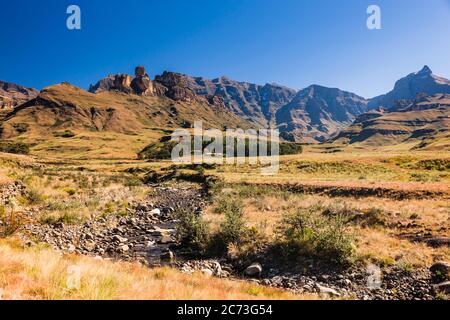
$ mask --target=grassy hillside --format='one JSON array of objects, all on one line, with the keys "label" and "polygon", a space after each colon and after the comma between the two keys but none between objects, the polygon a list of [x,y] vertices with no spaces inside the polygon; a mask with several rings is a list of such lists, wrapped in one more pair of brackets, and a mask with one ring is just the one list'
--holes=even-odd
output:
[{"label": "grassy hillside", "polygon": [[0,130],[2,139],[20,141],[32,145],[32,151],[37,154],[56,154],[66,153],[70,156],[83,157],[88,155],[92,157],[128,157],[134,155],[146,145],[159,138],[167,129],[174,128],[189,127],[196,121],[202,121],[205,128],[249,128],[248,124],[223,108],[210,105],[203,101],[193,102],[176,102],[170,99],[161,97],[144,97],[116,92],[104,92],[93,94],[66,83],[45,88],[37,98],[15,109],[4,121]]},{"label": "grassy hillside", "polygon": [[376,111],[360,116],[353,125],[341,132],[334,140],[335,143],[340,143],[349,144],[355,147],[378,148],[391,148],[398,145],[398,148],[408,149],[414,149],[435,150],[439,148],[448,150],[448,137],[450,133],[450,100],[449,95],[444,95],[440,94],[430,97],[426,97],[406,104],[402,107],[392,111],[386,110]]}]

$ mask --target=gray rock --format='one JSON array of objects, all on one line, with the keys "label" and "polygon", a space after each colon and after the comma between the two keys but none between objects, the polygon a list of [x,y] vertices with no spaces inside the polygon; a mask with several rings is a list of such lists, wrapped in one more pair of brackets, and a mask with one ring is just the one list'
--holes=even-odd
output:
[{"label": "gray rock", "polygon": [[159,215],[157,216],[161,215],[161,210],[157,208],[152,210],[151,209],[150,214],[155,215]]},{"label": "gray rock", "polygon": [[430,268],[430,271],[432,274],[434,278],[440,279],[445,281],[450,279],[450,263],[444,262],[436,262],[438,263],[434,263]]},{"label": "gray rock", "polygon": [[202,270],[201,268],[201,272],[205,275],[207,276],[211,276],[213,275],[213,271],[209,269],[203,268]]},{"label": "gray rock", "polygon": [[257,263],[254,263],[248,267],[247,268],[244,273],[245,273],[245,275],[252,277],[260,276],[263,270],[261,264]]},{"label": "gray rock", "polygon": [[448,294],[450,294],[450,281],[446,281],[446,282],[441,283],[434,286],[435,293],[436,292]]},{"label": "gray rock", "polygon": [[123,243],[128,241],[129,240],[125,238],[118,235],[114,235],[112,239],[112,240],[116,242]]}]

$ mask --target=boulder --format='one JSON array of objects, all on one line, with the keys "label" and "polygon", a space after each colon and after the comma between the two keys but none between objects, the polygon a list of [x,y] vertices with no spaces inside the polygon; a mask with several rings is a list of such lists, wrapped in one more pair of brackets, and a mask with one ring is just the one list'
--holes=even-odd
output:
[{"label": "boulder", "polygon": [[434,286],[434,288],[435,292],[439,293],[450,294],[450,281],[446,281],[446,282],[441,283]]},{"label": "boulder", "polygon": [[161,210],[156,208],[156,209],[151,210],[150,213],[152,215],[157,215],[157,216],[161,215]]},{"label": "boulder", "polygon": [[245,273],[245,275],[252,277],[256,277],[261,275],[263,269],[262,268],[261,264],[257,263],[254,263],[248,267],[247,268],[244,273]]},{"label": "boulder", "polygon": [[444,262],[436,262],[430,267],[430,271],[435,279],[442,281],[445,281],[450,280],[450,263]]},{"label": "boulder", "polygon": [[205,275],[211,277],[213,275],[213,271],[209,269],[205,268],[204,268],[200,270],[202,271],[201,272]]}]

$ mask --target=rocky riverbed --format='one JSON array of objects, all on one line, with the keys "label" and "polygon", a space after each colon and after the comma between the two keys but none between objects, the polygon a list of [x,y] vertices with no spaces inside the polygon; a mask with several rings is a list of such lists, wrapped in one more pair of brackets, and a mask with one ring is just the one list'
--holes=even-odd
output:
[{"label": "rocky riverbed", "polygon": [[112,215],[90,220],[82,225],[66,225],[59,223],[51,225],[33,224],[28,225],[23,235],[29,245],[37,241],[43,241],[64,252],[94,256],[101,258],[140,262],[150,267],[170,265],[186,273],[201,272],[210,276],[224,277],[250,281],[258,284],[286,289],[301,293],[315,293],[332,298],[351,298],[369,300],[376,299],[431,300],[436,298],[436,283],[430,271],[424,270],[409,272],[394,268],[380,269],[362,267],[341,271],[316,266],[312,260],[306,268],[291,268],[282,264],[279,260],[262,256],[258,259],[258,263],[243,267],[234,261],[225,258],[213,260],[192,260],[192,252],[178,244],[176,232],[176,212],[182,209],[201,214],[207,203],[205,193],[198,184],[180,184],[175,187],[156,185],[151,186],[154,192],[144,203],[135,204],[128,212],[127,216],[116,216]]}]

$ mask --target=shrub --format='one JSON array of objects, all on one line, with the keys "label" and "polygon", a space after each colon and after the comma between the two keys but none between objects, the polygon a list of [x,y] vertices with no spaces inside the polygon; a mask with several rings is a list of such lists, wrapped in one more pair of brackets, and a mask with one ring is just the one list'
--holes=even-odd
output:
[{"label": "shrub", "polygon": [[233,199],[231,196],[227,196],[223,201],[221,205],[225,216],[225,221],[221,224],[220,235],[225,246],[227,246],[232,243],[239,244],[241,241],[246,231],[245,221],[243,215],[243,205],[241,201],[237,199]]},{"label": "shrub", "polygon": [[73,188],[71,188],[67,187],[69,188],[65,188],[62,190],[70,196],[72,196],[76,194],[76,190]]},{"label": "shrub", "polygon": [[177,233],[181,243],[190,247],[193,249],[198,250],[200,254],[204,253],[208,245],[209,241],[209,228],[205,221],[202,218],[201,214],[196,213],[188,210],[182,210],[177,213],[178,222],[177,227]]},{"label": "shrub", "polygon": [[209,248],[212,253],[217,254],[221,254],[228,253],[230,248],[234,247],[238,248],[239,254],[243,251],[251,251],[249,250],[240,250],[246,247],[249,241],[252,237],[249,230],[246,227],[243,215],[243,205],[240,199],[236,199],[231,195],[227,195],[222,198],[219,198],[217,206],[215,210],[216,214],[224,214],[225,216],[218,232],[214,236]]},{"label": "shrub", "polygon": [[289,255],[302,255],[320,259],[321,260],[338,265],[348,265],[353,262],[354,254],[354,248],[351,235],[346,230],[344,220],[341,216],[325,216],[318,212],[316,207],[309,207],[311,208],[301,209],[284,217],[278,229],[278,234],[282,240],[281,244]]},{"label": "shrub", "polygon": [[30,148],[29,150],[29,145],[19,142],[4,141],[0,142],[0,152],[10,153],[15,154],[25,154],[23,155],[29,154]]},{"label": "shrub", "polygon": [[52,225],[60,223],[71,224],[77,224],[82,223],[85,219],[79,215],[75,213],[71,212],[64,212],[63,214],[59,216],[55,215],[47,215],[43,217],[42,216],[41,222],[45,224],[49,224]]},{"label": "shrub", "polygon": [[54,137],[70,138],[75,137],[75,133],[73,133],[73,132],[69,130],[64,130],[66,131],[61,131],[53,132]]},{"label": "shrub", "polygon": [[35,189],[29,189],[26,194],[25,196],[25,200],[31,205],[38,205],[43,203],[46,199],[45,195],[44,195],[37,190]]},{"label": "shrub", "polygon": [[123,181],[124,186],[129,187],[135,187],[140,186],[143,184],[142,180],[138,177],[134,175],[130,176],[128,176],[124,178],[124,183]]}]

